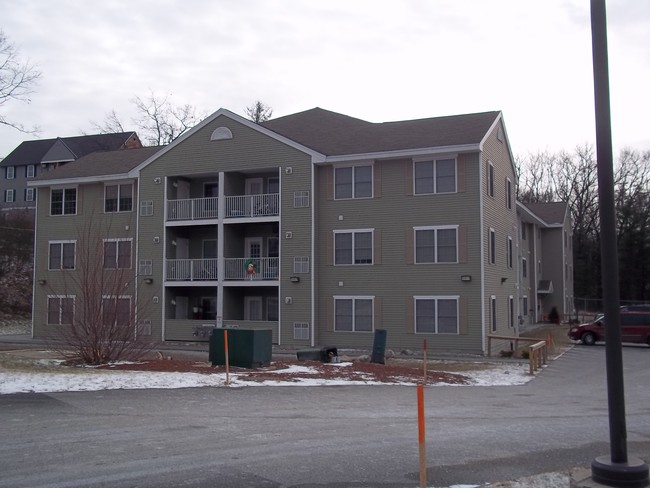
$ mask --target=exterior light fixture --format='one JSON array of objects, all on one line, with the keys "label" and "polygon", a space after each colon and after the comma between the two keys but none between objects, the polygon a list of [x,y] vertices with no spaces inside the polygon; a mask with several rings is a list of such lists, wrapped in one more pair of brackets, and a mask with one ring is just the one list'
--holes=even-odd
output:
[{"label": "exterior light fixture", "polygon": [[466,282],[471,282],[472,280],[472,276],[470,275],[461,275],[461,281]]},{"label": "exterior light fixture", "polygon": [[148,284],[152,284],[153,283],[153,279],[151,278],[145,278],[144,281],[144,283]]},{"label": "exterior light fixture", "polygon": [[300,277],[296,276],[291,276],[290,279],[291,282],[296,283],[300,282]]}]

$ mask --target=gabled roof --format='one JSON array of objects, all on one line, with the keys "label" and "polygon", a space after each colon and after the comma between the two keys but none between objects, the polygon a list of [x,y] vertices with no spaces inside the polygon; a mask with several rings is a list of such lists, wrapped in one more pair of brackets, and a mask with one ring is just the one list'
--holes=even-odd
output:
[{"label": "gabled roof", "polygon": [[327,156],[374,153],[447,146],[479,145],[488,132],[500,115],[499,111],[392,122],[372,123],[319,108],[315,108],[306,111],[267,121],[260,125]]},{"label": "gabled roof", "polygon": [[529,209],[533,213],[550,226],[564,225],[565,219],[567,214],[568,204],[565,202],[540,202],[538,203],[523,203],[523,205]]},{"label": "gabled roof", "polygon": [[110,151],[98,151],[82,157],[74,161],[48,172],[43,173],[29,183],[29,186],[45,186],[50,185],[59,180],[70,182],[74,180],[94,179],[98,177],[115,176],[126,177],[128,172],[161,150],[165,146],[155,146],[132,149],[125,149]]},{"label": "gabled roof", "polygon": [[77,159],[95,151],[106,151],[124,148],[131,137],[138,135],[134,132],[122,132],[117,133],[89,135],[28,141],[24,141],[5,158],[1,161],[0,166],[16,166],[67,161]]}]

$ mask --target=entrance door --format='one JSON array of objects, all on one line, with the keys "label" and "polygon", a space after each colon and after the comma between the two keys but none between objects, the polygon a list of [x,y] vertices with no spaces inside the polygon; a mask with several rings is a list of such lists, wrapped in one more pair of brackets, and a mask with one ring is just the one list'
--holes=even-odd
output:
[{"label": "entrance door", "polygon": [[175,319],[179,320],[188,319],[189,317],[188,309],[188,305],[189,301],[187,296],[178,296],[174,299],[176,303],[175,308]]},{"label": "entrance door", "polygon": [[245,315],[244,319],[248,321],[259,321],[263,320],[262,311],[262,297],[258,296],[245,296],[244,299],[245,311]]},{"label": "entrance door", "polygon": [[249,208],[251,216],[255,216],[264,215],[264,208],[265,210],[263,191],[263,178],[247,178],[245,181],[245,193],[251,197],[247,198]]}]

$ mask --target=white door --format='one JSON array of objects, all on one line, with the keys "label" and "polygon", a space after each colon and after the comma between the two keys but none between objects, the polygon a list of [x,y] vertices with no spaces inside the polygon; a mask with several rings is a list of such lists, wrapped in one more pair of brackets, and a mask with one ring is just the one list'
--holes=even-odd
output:
[{"label": "white door", "polygon": [[263,202],[264,196],[262,196],[263,190],[263,178],[247,178],[245,181],[245,194],[250,196],[247,200],[248,209],[251,216],[256,216],[263,215],[263,211],[265,207]]},{"label": "white door", "polygon": [[176,303],[175,310],[175,319],[184,320],[189,318],[188,309],[188,297],[184,296],[178,296],[174,299]]},{"label": "white door", "polygon": [[176,181],[177,187],[177,199],[189,199],[190,197],[190,185],[189,181],[183,180],[178,180]]},{"label": "white door", "polygon": [[189,239],[185,238],[176,238],[176,259],[189,259]]},{"label": "white door", "polygon": [[258,296],[246,296],[244,301],[245,307],[245,321],[259,321],[263,320],[262,313],[262,297]]},{"label": "white door", "polygon": [[257,195],[263,193],[263,178],[247,178],[245,181],[245,195]]},{"label": "white door", "polygon": [[255,237],[253,238],[245,238],[246,252],[246,258],[262,258],[262,247],[263,239],[260,237]]}]

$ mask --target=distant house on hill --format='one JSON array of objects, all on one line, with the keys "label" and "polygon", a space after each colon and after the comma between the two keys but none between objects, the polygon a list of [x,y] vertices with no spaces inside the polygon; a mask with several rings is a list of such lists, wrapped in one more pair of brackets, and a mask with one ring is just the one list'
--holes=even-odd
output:
[{"label": "distant house on hill", "polygon": [[135,132],[116,133],[89,135],[36,140],[23,142],[6,157],[0,161],[2,172],[0,176],[0,211],[21,210],[33,210],[36,206],[36,196],[35,189],[28,187],[27,182],[48,171],[97,151],[105,151],[123,149],[129,149],[143,147]]}]

